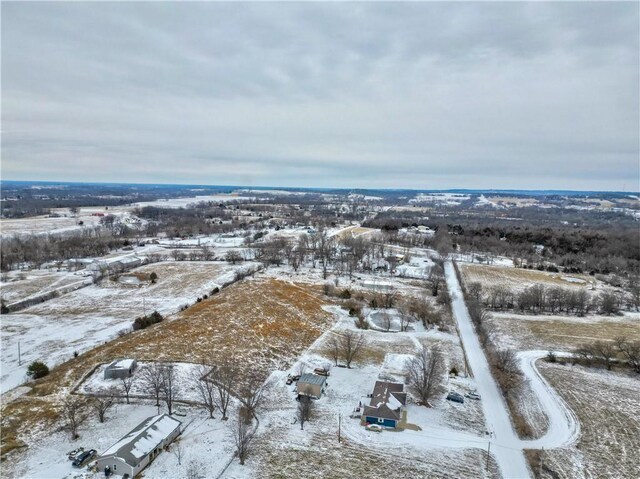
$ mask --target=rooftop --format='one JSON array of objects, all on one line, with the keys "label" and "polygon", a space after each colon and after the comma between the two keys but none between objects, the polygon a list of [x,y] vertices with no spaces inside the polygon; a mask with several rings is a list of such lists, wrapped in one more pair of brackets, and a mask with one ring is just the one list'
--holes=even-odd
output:
[{"label": "rooftop", "polygon": [[298,381],[298,384],[302,383],[309,384],[319,385],[323,385],[326,380],[326,376],[321,376],[310,373],[306,373],[302,375]]},{"label": "rooftop", "polygon": [[152,416],[146,419],[102,454],[102,457],[107,456],[114,456],[119,458],[128,464],[133,467],[137,466],[141,461],[145,457],[154,449],[177,428],[181,425],[180,421],[166,414],[162,414],[157,416]]}]

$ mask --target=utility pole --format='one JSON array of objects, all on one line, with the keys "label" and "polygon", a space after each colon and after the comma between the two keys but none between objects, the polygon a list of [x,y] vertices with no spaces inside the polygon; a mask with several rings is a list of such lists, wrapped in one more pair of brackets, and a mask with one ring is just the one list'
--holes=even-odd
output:
[{"label": "utility pole", "polygon": [[341,414],[339,414],[339,420],[338,437],[338,442],[341,443]]},{"label": "utility pole", "polygon": [[489,440],[488,446],[486,460],[486,469],[488,472],[489,466],[490,450],[490,446],[491,444]]},{"label": "utility pole", "polygon": [[542,477],[542,473],[544,460],[544,447],[542,447],[540,456],[539,471],[539,477]]}]

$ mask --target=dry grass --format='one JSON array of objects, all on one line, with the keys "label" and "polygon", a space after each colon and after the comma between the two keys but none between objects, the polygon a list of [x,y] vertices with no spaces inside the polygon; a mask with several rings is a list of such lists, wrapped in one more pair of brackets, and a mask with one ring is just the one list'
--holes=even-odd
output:
[{"label": "dry grass", "polygon": [[164,360],[194,362],[215,362],[224,358],[233,358],[245,377],[252,375],[265,379],[271,369],[289,366],[295,358],[332,324],[332,316],[320,308],[325,304],[322,297],[306,287],[276,280],[256,280],[237,283],[225,289],[219,294],[195,305],[178,315],[175,320],[167,321],[128,335],[98,347],[53,369],[50,375],[34,383],[31,391],[25,396],[4,406],[2,419],[3,435],[18,437],[18,430],[27,431],[42,420],[30,410],[39,411],[44,403],[49,406],[48,410],[55,410],[55,404],[47,401],[61,399],[58,395],[74,385],[95,366],[120,357],[134,357],[139,360]]},{"label": "dry grass", "polygon": [[625,320],[618,318],[583,321],[578,318],[557,317],[558,319],[541,320],[537,319],[523,319],[522,317],[499,315],[490,320],[498,332],[499,342],[505,342],[504,346],[514,346],[518,349],[532,349],[565,350],[572,349],[582,344],[599,340],[612,340],[617,337],[624,336],[634,340],[640,340],[640,329],[638,321],[633,319]]},{"label": "dry grass", "polygon": [[[512,291],[519,291],[533,284],[541,284],[545,286],[559,286],[574,289],[586,288],[591,283],[595,281],[593,278],[587,275],[554,273],[510,267],[492,266],[464,263],[459,263],[459,267],[461,272],[464,283],[467,285],[473,282],[480,282],[485,289],[495,286],[503,286]],[[572,282],[562,279],[563,278],[574,278],[585,281],[583,283],[578,283]]]},{"label": "dry grass", "polygon": [[545,451],[544,462],[548,468],[541,477],[574,478],[579,470],[581,477],[612,477],[627,478],[638,477],[638,458],[637,453],[640,448],[640,397],[638,393],[638,377],[575,366],[574,367],[542,362],[539,366],[544,375],[577,415],[581,425],[581,435],[576,445],[565,449]]}]

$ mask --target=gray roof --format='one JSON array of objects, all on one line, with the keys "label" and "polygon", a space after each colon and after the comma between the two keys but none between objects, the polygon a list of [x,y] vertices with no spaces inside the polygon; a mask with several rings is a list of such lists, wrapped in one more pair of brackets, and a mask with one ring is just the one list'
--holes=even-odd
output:
[{"label": "gray roof", "polygon": [[400,383],[394,383],[382,381],[376,381],[369,406],[365,406],[363,413],[366,416],[389,419],[399,420],[401,417],[401,406],[406,405],[406,393],[402,392],[405,386]]},{"label": "gray roof", "polygon": [[379,407],[364,406],[363,416],[366,416],[387,419],[397,420],[401,420],[401,414],[400,410],[395,411],[383,404]]},{"label": "gray roof", "polygon": [[152,416],[146,419],[101,455],[100,457],[113,456],[121,459],[130,466],[135,467],[152,451],[177,429],[181,426],[181,422],[165,413],[157,416]]},{"label": "gray roof", "polygon": [[298,381],[298,384],[304,383],[305,384],[311,384],[318,385],[322,386],[326,381],[326,377],[310,373],[304,373]]}]

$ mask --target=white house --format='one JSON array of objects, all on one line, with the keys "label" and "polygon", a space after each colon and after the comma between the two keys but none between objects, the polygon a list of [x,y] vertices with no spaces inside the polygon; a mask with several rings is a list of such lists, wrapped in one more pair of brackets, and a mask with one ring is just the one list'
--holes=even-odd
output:
[{"label": "white house", "polygon": [[132,479],[142,471],[167,446],[181,433],[181,422],[165,413],[160,415],[149,417],[112,446],[99,457],[97,462],[98,470],[116,475],[127,476]]}]

